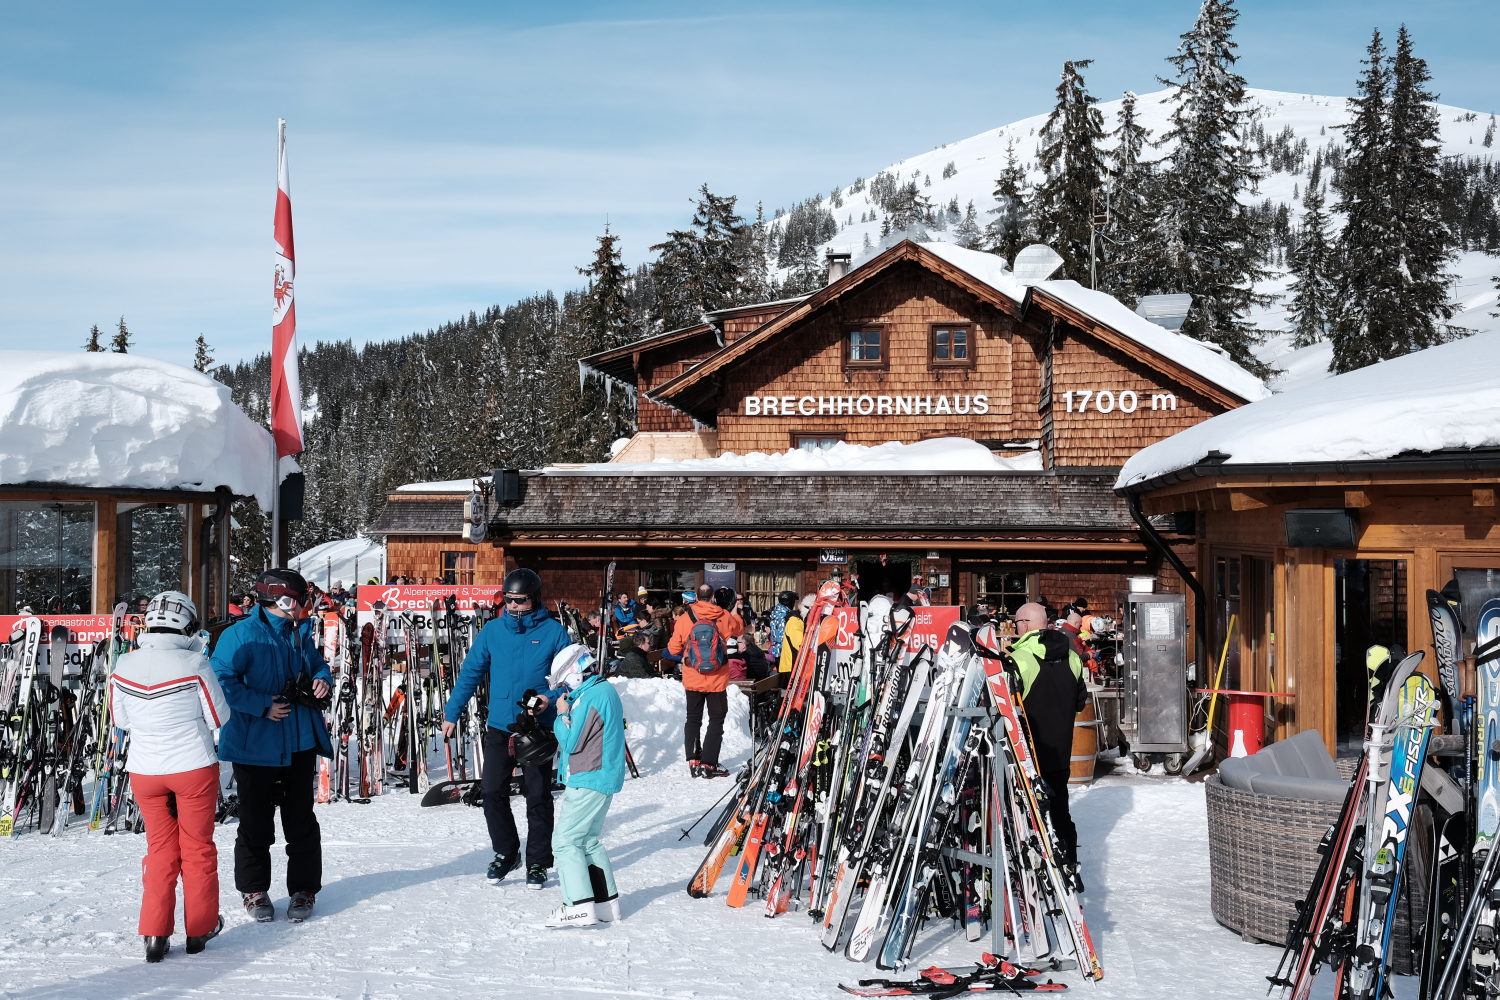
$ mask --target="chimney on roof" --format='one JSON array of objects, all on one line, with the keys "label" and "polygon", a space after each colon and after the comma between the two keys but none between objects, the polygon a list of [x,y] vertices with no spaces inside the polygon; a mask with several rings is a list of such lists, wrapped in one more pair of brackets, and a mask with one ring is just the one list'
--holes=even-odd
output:
[{"label": "chimney on roof", "polygon": [[849,252],[830,250],[825,253],[825,258],[827,262],[827,283],[832,284],[844,276],[849,272],[852,256]]}]

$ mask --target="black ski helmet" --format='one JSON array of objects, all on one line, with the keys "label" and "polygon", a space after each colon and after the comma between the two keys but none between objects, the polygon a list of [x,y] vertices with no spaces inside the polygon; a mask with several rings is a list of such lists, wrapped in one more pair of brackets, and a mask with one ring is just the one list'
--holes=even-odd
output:
[{"label": "black ski helmet", "polygon": [[514,760],[517,765],[549,765],[558,750],[559,743],[552,731],[540,725],[528,731],[516,731],[512,728],[513,744],[515,749]]},{"label": "black ski helmet", "polygon": [[788,590],[783,590],[777,596],[777,603],[786,608],[791,609],[796,605],[798,599],[796,594],[792,591]]},{"label": "black ski helmet", "polygon": [[734,589],[729,587],[720,587],[715,590],[713,597],[715,603],[726,611],[732,611],[734,607],[736,597],[736,593]]},{"label": "black ski helmet", "polygon": [[[305,603],[309,592],[308,584],[301,574],[288,568],[273,568],[265,571],[258,577],[255,586],[256,599],[263,606],[279,606],[288,611]],[[288,598],[293,601],[290,607],[282,601]]]},{"label": "black ski helmet", "polygon": [[519,568],[507,574],[502,585],[502,596],[506,594],[524,594],[530,597],[535,606],[541,606],[542,580],[536,572],[528,568]]}]

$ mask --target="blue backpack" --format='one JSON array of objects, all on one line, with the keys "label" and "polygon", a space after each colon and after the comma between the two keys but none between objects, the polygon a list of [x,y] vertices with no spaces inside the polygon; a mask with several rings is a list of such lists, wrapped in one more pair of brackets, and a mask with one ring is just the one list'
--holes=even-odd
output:
[{"label": "blue backpack", "polygon": [[723,667],[727,661],[727,649],[722,635],[713,621],[698,621],[690,607],[686,613],[694,623],[683,652],[682,663],[702,673],[711,673]]}]

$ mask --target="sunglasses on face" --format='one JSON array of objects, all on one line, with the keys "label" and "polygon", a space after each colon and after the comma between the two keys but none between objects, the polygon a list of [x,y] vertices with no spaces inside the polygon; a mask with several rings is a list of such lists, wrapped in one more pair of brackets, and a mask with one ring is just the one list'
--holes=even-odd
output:
[{"label": "sunglasses on face", "polygon": [[508,605],[525,605],[531,602],[530,596],[518,596],[506,595],[503,599],[504,603]]}]

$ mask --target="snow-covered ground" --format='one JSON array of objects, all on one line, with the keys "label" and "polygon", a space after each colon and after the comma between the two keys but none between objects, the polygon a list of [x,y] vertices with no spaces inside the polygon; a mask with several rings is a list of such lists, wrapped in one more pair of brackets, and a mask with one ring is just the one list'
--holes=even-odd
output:
[{"label": "snow-covered ground", "polygon": [[331,589],[332,582],[340,582],[351,588],[365,581],[382,581],[385,556],[385,545],[372,539],[358,537],[351,539],[341,539],[323,543],[292,557],[287,564],[302,574],[304,578],[326,590]]},{"label": "snow-covered ground", "polygon": [[[240,906],[230,877],[234,824],[219,827],[222,907],[228,926],[201,956],[186,956],[180,931],[164,964],[147,967],[135,929],[144,837],[71,831],[56,841],[29,833],[0,845],[0,894],[8,908],[0,933],[0,996],[8,998],[189,996],[371,998],[518,996],[553,999],[609,996],[724,998],[841,996],[836,984],[881,974],[823,951],[806,917],[795,913],[770,921],[754,908],[729,909],[722,894],[693,901],[683,888],[702,856],[702,826],[685,840],[678,835],[730,785],[689,779],[679,757],[683,691],[670,681],[619,681],[642,779],[628,780],[613,804],[604,838],[616,866],[625,917],[622,925],[554,932],[539,927],[546,911],[560,901],[554,877],[543,892],[528,891],[515,876],[494,887],[481,874],[490,856],[481,812],[460,805],[421,810],[404,790],[364,805],[335,803],[320,807],[326,878],[313,921],[254,925]],[[1121,773],[1073,795],[1087,890],[1083,904],[1106,974],[1096,990],[1069,973],[1058,975],[1079,994],[1110,998],[1262,996],[1280,950],[1246,943],[1211,918],[1204,786],[1182,780]],[[981,950],[944,926],[930,926],[915,946],[914,968],[969,963]],[[746,700],[733,691],[725,760],[735,766],[749,753]],[[274,849],[277,913],[285,914],[284,857]]]}]

